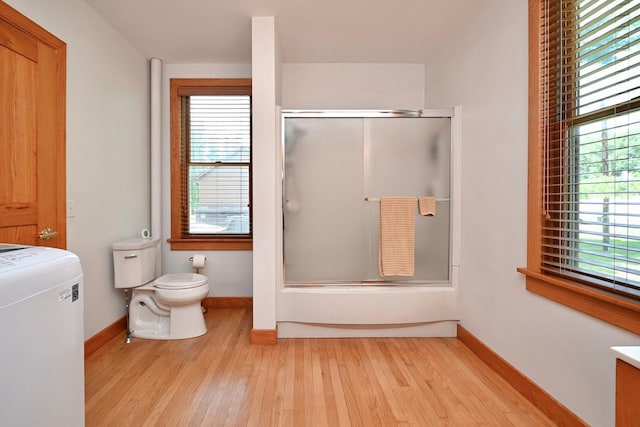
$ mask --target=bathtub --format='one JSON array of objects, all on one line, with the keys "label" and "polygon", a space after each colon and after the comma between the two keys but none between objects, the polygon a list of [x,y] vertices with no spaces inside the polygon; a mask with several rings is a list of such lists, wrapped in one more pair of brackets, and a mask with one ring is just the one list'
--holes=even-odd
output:
[{"label": "bathtub", "polygon": [[344,284],[313,286],[307,285],[289,286],[281,286],[277,300],[277,312],[278,338],[363,337],[455,337],[458,318],[458,269],[453,267],[451,283],[419,285],[394,284],[374,285],[365,284],[349,285]]}]

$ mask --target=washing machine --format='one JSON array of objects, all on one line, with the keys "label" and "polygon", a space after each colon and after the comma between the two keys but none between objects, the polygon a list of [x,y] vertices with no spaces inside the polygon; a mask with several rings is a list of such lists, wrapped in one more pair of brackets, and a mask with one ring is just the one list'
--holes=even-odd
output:
[{"label": "washing machine", "polygon": [[59,249],[5,244],[0,244],[0,426],[25,427],[37,426],[68,427],[84,426],[84,377],[83,274],[80,261],[73,253]]}]

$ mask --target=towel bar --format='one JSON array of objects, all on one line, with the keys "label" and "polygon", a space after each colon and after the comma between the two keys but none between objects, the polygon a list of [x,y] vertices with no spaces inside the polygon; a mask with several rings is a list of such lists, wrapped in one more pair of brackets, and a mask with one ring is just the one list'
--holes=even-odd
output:
[{"label": "towel bar", "polygon": [[[364,197],[364,201],[376,202],[380,202],[380,198],[378,197]],[[436,198],[436,202],[446,202],[451,200],[448,198]],[[417,197],[416,198],[417,200]]]}]

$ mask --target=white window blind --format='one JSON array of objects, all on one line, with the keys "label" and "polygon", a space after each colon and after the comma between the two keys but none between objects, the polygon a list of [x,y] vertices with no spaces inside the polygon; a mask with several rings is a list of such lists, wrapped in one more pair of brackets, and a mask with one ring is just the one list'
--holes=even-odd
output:
[{"label": "white window blind", "polygon": [[543,105],[541,114],[544,172],[542,187],[542,268],[545,272],[559,275],[634,297],[640,296],[640,0],[543,0],[541,13],[542,18],[540,59],[543,65],[540,84]]},{"label": "white window blind", "polygon": [[251,97],[247,95],[191,95],[182,97],[182,134],[184,139],[187,194],[188,221],[183,221],[183,233],[194,235],[251,235],[250,208],[251,119]]}]

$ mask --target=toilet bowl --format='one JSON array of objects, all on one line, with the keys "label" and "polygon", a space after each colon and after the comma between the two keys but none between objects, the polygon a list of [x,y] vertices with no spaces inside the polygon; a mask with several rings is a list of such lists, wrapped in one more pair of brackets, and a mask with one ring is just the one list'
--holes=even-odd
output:
[{"label": "toilet bowl", "polygon": [[125,292],[131,292],[128,304],[128,329],[130,336],[149,339],[181,339],[192,338],[206,334],[207,331],[200,303],[209,294],[209,282],[205,275],[194,273],[181,273],[167,274],[156,278],[156,269],[159,252],[159,239],[131,239],[113,244],[115,287],[125,289]]}]

